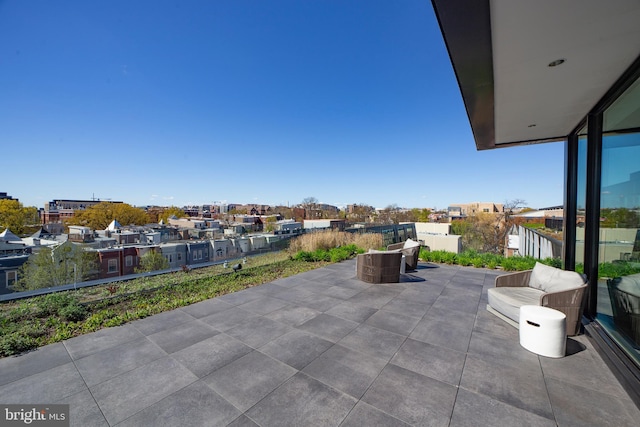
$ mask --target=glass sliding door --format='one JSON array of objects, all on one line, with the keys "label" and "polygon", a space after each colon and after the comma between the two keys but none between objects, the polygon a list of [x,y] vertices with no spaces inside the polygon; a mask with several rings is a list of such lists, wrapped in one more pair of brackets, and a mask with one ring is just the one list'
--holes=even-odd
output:
[{"label": "glass sliding door", "polygon": [[598,257],[597,320],[608,332],[613,339],[640,365],[640,81],[637,81],[604,112],[601,166],[600,208],[600,223]]}]

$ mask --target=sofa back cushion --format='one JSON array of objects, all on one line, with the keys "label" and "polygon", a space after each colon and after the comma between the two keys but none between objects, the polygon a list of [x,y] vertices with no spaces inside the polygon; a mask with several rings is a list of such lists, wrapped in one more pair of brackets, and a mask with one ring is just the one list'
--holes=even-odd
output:
[{"label": "sofa back cushion", "polygon": [[633,274],[635,275],[624,276],[620,278],[616,278],[617,284],[617,289],[628,294],[638,297],[640,297],[640,274]]},{"label": "sofa back cushion", "polygon": [[582,286],[585,282],[583,276],[576,272],[563,270],[543,264],[537,262],[530,276],[529,287],[542,290],[544,292],[558,292],[573,289]]},{"label": "sofa back cushion", "polygon": [[417,247],[421,246],[420,245],[420,243],[412,240],[412,239],[409,238],[404,242],[403,249],[407,249]]}]

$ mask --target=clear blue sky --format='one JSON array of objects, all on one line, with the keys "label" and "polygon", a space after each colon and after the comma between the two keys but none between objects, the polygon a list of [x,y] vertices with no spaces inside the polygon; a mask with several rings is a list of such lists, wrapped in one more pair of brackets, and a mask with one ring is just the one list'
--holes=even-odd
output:
[{"label": "clear blue sky", "polygon": [[167,205],[204,204],[222,201],[233,203],[295,204],[310,196],[329,204],[363,203],[379,207],[395,204],[404,207],[444,208],[451,203],[524,199],[531,208],[562,204],[563,143],[477,152],[456,80],[429,0],[375,1],[326,0],[100,1],[0,0],[0,143],[2,159],[0,188],[27,205],[40,207],[51,199],[114,199],[137,205]]}]

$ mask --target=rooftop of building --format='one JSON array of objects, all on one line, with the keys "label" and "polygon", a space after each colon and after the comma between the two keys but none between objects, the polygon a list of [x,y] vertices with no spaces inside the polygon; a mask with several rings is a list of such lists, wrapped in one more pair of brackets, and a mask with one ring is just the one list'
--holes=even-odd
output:
[{"label": "rooftop of building", "polygon": [[519,346],[518,331],[486,311],[486,292],[499,272],[491,270],[422,264],[416,272],[403,275],[401,283],[372,285],[355,279],[355,264],[352,260],[293,276],[123,325],[56,343],[24,355],[0,360],[0,401],[4,403],[70,403],[72,425],[258,425],[262,426],[313,425],[435,425],[636,426],[640,413],[584,335],[568,338],[566,358],[552,359],[536,355]]}]

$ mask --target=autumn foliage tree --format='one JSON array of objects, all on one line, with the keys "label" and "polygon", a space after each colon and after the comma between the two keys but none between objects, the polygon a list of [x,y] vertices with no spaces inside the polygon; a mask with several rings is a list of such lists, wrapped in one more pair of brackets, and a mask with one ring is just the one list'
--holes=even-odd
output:
[{"label": "autumn foliage tree", "polygon": [[117,220],[121,225],[143,225],[149,223],[150,220],[146,212],[142,209],[134,207],[125,203],[101,202],[82,211],[76,211],[73,217],[65,221],[65,225],[76,225],[85,226],[95,230],[104,230],[113,220]]},{"label": "autumn foliage tree", "polygon": [[513,214],[526,203],[521,199],[505,202],[503,211],[499,213],[479,213],[468,217],[462,220],[457,220],[452,223],[452,234],[461,235],[463,249],[473,249],[481,252],[494,253],[499,254],[503,253],[506,240],[508,233],[512,226],[520,222]]},{"label": "autumn foliage tree", "polygon": [[168,223],[168,221],[169,217],[174,216],[177,218],[182,218],[188,215],[182,210],[182,209],[175,206],[171,206],[171,207],[164,208],[161,214],[159,215],[158,222],[161,220],[165,222],[163,223]]},{"label": "autumn foliage tree", "polygon": [[1,232],[8,228],[12,232],[18,235],[29,234],[34,233],[40,226],[40,222],[37,209],[34,207],[25,207],[17,200],[8,200],[4,199],[0,201],[0,232]]}]

